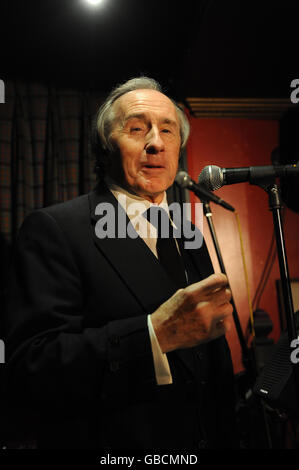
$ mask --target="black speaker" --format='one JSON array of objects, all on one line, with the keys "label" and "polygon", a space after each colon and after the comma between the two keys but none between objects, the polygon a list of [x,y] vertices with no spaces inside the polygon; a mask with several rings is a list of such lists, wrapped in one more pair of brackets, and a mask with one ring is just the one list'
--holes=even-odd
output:
[{"label": "black speaker", "polygon": [[[299,373],[299,363],[294,365],[291,360],[291,352],[294,351],[290,347],[289,337],[287,331],[284,331],[273,349],[272,355],[270,359],[264,366],[254,385],[253,390],[254,394],[260,397],[272,407],[297,417],[299,416],[299,390],[296,391],[295,374]],[[298,316],[296,313],[296,321]],[[294,369],[296,366],[296,372]]]}]

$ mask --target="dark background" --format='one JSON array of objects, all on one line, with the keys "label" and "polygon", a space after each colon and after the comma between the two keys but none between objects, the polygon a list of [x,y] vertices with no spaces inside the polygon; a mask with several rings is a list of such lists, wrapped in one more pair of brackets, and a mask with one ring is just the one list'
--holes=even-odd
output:
[{"label": "dark background", "polygon": [[0,0],[0,40],[1,47],[0,78],[15,78],[86,90],[108,91],[114,85],[135,75],[146,74],[159,80],[169,93],[181,101],[190,96],[213,97],[270,97],[289,98],[291,79],[299,77],[298,40],[299,1],[184,0],[180,2],[171,0],[106,0],[97,8],[92,7],[81,0]]},{"label": "dark background", "polygon": [[[59,117],[66,135],[57,135],[60,145],[59,152],[48,152],[53,159],[65,161],[70,173],[67,184],[77,191],[77,174],[82,174],[81,161],[87,161],[87,152],[82,152],[80,131],[74,137],[73,128],[81,129],[80,115],[76,107],[79,93],[71,97],[61,89],[92,92],[104,94],[118,83],[140,74],[146,74],[160,81],[167,92],[183,103],[188,97],[259,98],[290,98],[290,82],[299,76],[298,44],[299,14],[299,1],[210,0],[103,0],[103,6],[92,8],[82,0],[0,0],[0,79],[14,84],[14,94],[6,104],[5,126],[15,132],[3,137],[3,147],[7,148],[7,163],[17,168],[6,185],[6,214],[10,209],[10,197],[18,209],[23,207],[23,183],[35,193],[38,188],[43,195],[45,156],[44,126],[54,125],[51,119]],[[0,427],[0,445],[3,431],[5,441],[25,440],[21,434],[25,432],[26,447],[31,445],[26,414],[22,428],[9,410]],[[7,277],[8,247],[0,242],[2,260],[0,276],[2,291]],[[34,87],[35,84],[49,85],[49,89],[57,88],[62,104],[66,102],[69,106],[54,107],[51,96],[46,95],[46,87]],[[285,126],[285,141],[290,142],[297,155],[297,120],[293,127]],[[288,183],[289,201],[297,201],[297,183],[292,186]],[[254,436],[260,423],[253,413],[244,420],[251,419]],[[33,184],[25,178],[31,173],[41,175]],[[24,113],[20,107],[24,101],[32,113]],[[33,93],[28,95],[24,83],[32,84]],[[19,420],[19,411],[17,405],[14,412]],[[25,157],[29,168],[21,165]],[[23,134],[24,128],[28,133],[26,142]],[[253,448],[261,436],[257,433]],[[246,131],[240,143],[246,142]],[[34,208],[25,206],[24,213]],[[15,139],[18,135],[18,146],[14,147]],[[10,106],[15,110],[8,117]],[[65,180],[58,183],[65,188]],[[21,101],[19,96],[29,98]],[[241,166],[234,162],[231,166]],[[7,407],[2,400],[2,408]],[[295,240],[292,246],[298,247]],[[216,137],[211,135],[210,142]],[[249,199],[245,193],[244,200]],[[242,132],[238,129],[237,136]]]}]

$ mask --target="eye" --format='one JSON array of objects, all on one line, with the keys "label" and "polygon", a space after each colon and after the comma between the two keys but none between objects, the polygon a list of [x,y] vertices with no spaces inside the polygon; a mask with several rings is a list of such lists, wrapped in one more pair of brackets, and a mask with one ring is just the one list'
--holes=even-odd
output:
[{"label": "eye", "polygon": [[171,133],[171,130],[167,128],[165,128],[161,130],[163,131],[161,132],[166,133]]},{"label": "eye", "polygon": [[143,127],[133,126],[135,127],[131,127],[130,130],[131,133],[142,133],[144,131]]}]

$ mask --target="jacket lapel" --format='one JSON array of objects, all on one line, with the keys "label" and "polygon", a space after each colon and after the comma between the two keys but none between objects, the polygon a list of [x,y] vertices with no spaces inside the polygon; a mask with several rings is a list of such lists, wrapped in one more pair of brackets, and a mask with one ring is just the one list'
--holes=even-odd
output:
[{"label": "jacket lapel", "polygon": [[[157,259],[142,239],[136,234],[136,238],[124,237],[118,237],[119,230],[124,228],[119,227],[118,218],[125,222],[127,228],[130,221],[121,205],[119,203],[107,187],[100,191],[94,191],[89,194],[90,207],[94,241],[97,247],[110,263],[139,303],[145,313],[150,314],[162,303],[166,301],[176,290],[161,267]],[[96,234],[96,225],[104,215],[98,215],[102,203],[102,208],[107,207],[107,202],[111,209],[115,214],[115,237],[99,238]]]},{"label": "jacket lapel", "polygon": [[[129,224],[129,219],[123,209],[108,188],[104,187],[101,191],[94,191],[89,194],[90,208],[90,213],[93,226],[93,233],[94,241],[97,247],[111,264],[138,302],[145,313],[150,314],[164,302],[173,295],[176,289],[160,265],[157,259],[141,238],[137,235],[135,239],[131,238],[127,236],[123,238],[117,236],[118,232],[118,215]],[[180,243],[180,248],[187,267],[191,260],[202,279],[211,273],[212,266],[205,245],[200,248],[200,256],[198,250],[186,250],[182,247],[185,240],[182,236]],[[95,231],[96,224],[102,216],[97,214],[100,208],[99,204],[106,204],[109,203],[115,212],[115,238],[98,238]],[[189,349],[175,351],[176,355],[180,358],[194,375],[193,355]]]}]

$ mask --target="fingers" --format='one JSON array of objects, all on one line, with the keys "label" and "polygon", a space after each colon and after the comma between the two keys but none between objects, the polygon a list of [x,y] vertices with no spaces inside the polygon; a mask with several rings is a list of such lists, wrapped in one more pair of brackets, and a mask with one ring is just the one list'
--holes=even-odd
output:
[{"label": "fingers", "polygon": [[226,275],[221,273],[217,274],[214,274],[203,280],[185,288],[184,293],[186,300],[187,305],[195,307],[199,303],[205,301],[211,302],[217,307],[221,306],[228,303],[231,299],[232,296],[231,291],[228,286],[228,281]]},{"label": "fingers", "polygon": [[231,304],[226,302],[218,312],[217,316],[215,316],[214,321],[214,326],[213,331],[215,332],[211,335],[214,337],[217,337],[222,335],[230,331],[232,323],[232,316],[231,316],[233,308]]},{"label": "fingers", "polygon": [[200,281],[202,285],[201,286],[202,289],[205,294],[210,293],[228,286],[228,280],[226,275],[222,273],[219,273],[211,275],[210,276],[202,281]]},{"label": "fingers", "polygon": [[221,273],[216,273],[218,274],[214,274],[203,280],[193,284],[186,288],[189,293],[193,295],[194,298],[198,297],[199,301],[202,296],[208,297],[211,294],[216,291],[227,287],[228,285],[228,281],[227,276]]},{"label": "fingers", "polygon": [[230,331],[232,325],[232,321],[230,316],[222,319],[220,319],[215,323],[212,336],[215,338],[221,336],[229,331]]},{"label": "fingers", "polygon": [[160,345],[162,352],[168,352],[176,349],[192,347],[203,342],[207,342],[224,334],[230,327],[230,319],[232,311],[232,306],[230,302],[231,296],[227,278],[224,274],[215,274],[199,282],[179,290],[153,313],[151,318],[153,327]]},{"label": "fingers", "polygon": [[232,296],[231,291],[229,288],[223,288],[211,294],[214,302],[217,306],[220,306],[227,303],[231,300]]}]

